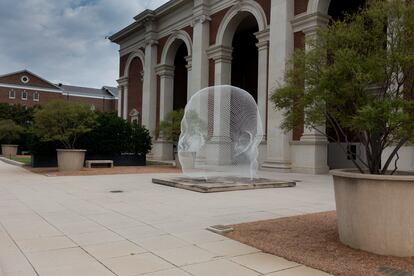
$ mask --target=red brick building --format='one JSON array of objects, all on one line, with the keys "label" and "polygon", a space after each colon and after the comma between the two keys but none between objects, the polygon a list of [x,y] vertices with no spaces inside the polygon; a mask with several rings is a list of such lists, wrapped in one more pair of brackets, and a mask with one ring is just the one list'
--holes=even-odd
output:
[{"label": "red brick building", "polygon": [[17,104],[24,106],[31,107],[44,104],[49,101],[58,99],[88,104],[94,110],[109,112],[114,112],[117,110],[118,88],[105,86],[100,89],[74,86],[59,84],[55,84],[27,70],[23,70],[0,76],[0,103]]}]

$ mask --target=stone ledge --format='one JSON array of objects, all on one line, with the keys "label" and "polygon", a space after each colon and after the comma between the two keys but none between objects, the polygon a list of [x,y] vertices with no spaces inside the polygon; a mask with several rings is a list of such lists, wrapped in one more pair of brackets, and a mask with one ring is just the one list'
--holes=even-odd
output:
[{"label": "stone ledge", "polygon": [[5,157],[0,156],[0,160],[4,162],[12,165],[19,166],[21,167],[25,165],[24,163],[17,161],[9,159]]},{"label": "stone ledge", "polygon": [[282,188],[295,187],[297,182],[292,181],[276,180],[260,178],[255,179],[251,180],[249,178],[229,177],[218,177],[212,178],[208,180],[200,179],[193,179],[182,177],[177,177],[173,178],[153,178],[152,183],[188,190],[203,193],[210,193],[231,191],[248,190],[258,189],[275,188]]}]

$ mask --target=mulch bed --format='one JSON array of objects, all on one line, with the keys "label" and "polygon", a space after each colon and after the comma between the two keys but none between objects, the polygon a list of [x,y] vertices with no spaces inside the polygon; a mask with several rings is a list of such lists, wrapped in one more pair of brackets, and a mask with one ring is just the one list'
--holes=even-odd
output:
[{"label": "mulch bed", "polygon": [[[336,216],[336,211],[320,213],[255,222],[233,225],[234,231],[225,235],[233,239],[257,248],[265,252],[272,254],[336,275],[347,275],[351,276],[364,275],[414,275],[414,258],[404,258],[381,256],[358,250],[353,249],[340,243],[337,231]],[[381,268],[389,268],[404,271],[407,273],[396,274],[392,274],[390,269],[388,273],[380,272]]]},{"label": "mulch bed", "polygon": [[102,168],[85,168],[79,171],[69,172],[60,172],[55,168],[38,168],[24,167],[32,172],[44,175],[51,176],[84,176],[101,175],[124,174],[134,174],[171,173],[181,173],[181,170],[176,168],[176,167],[164,165],[156,165],[152,166],[140,166],[124,167]]}]

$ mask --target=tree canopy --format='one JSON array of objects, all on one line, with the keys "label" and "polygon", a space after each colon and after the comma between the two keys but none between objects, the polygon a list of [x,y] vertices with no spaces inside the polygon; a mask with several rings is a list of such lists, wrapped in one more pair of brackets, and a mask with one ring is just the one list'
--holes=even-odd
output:
[{"label": "tree canopy", "polygon": [[[285,78],[285,84],[274,92],[272,99],[277,109],[284,112],[283,128],[290,130],[302,123],[308,128],[319,130],[318,126],[327,125],[332,131],[324,134],[332,141],[349,143],[355,136],[364,146],[366,159],[359,152],[354,164],[362,172],[368,171],[372,174],[392,174],[397,170],[398,149],[414,138],[414,4],[410,1],[395,0],[385,1],[373,0],[356,13],[347,15],[343,20],[336,21],[321,29],[315,38],[307,40],[307,49],[295,51]],[[381,158],[386,147],[395,147],[386,161],[382,165]],[[395,171],[389,172],[390,162],[395,162]],[[347,153],[346,146],[343,152]]]}]

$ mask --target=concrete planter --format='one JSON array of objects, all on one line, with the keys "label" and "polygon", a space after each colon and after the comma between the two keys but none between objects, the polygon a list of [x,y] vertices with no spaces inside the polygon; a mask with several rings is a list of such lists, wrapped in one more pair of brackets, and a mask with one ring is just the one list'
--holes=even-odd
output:
[{"label": "concrete planter", "polygon": [[16,145],[2,144],[1,147],[2,151],[2,155],[8,158],[12,157],[17,155],[18,147],[18,145]]},{"label": "concrete planter", "polygon": [[414,175],[407,174],[405,175],[374,175],[357,173],[355,170],[334,170],[330,172],[333,175],[338,223],[339,234],[341,242],[353,248],[371,252],[376,254],[403,257],[409,257],[414,256]]},{"label": "concrete planter", "polygon": [[68,149],[57,149],[57,155],[58,165],[59,171],[63,172],[64,171],[75,171],[80,170],[82,169],[84,165],[85,157],[86,150],[80,150],[74,149],[70,150]]}]

